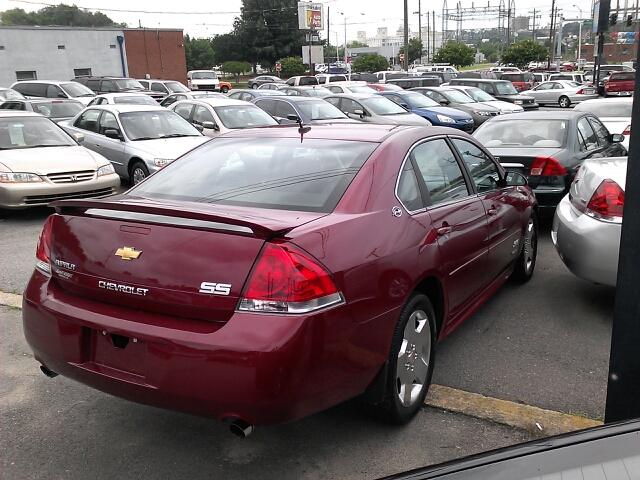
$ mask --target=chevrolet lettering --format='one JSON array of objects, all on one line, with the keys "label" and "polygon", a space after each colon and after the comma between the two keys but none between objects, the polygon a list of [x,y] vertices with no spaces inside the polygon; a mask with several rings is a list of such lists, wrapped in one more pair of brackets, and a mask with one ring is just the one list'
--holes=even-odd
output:
[{"label": "chevrolet lettering", "polygon": [[99,288],[110,290],[117,291],[128,294],[135,295],[145,296],[150,289],[143,288],[103,281],[99,281],[98,284]]},{"label": "chevrolet lettering", "polygon": [[231,284],[216,283],[210,282],[201,282],[199,293],[202,293],[218,295],[224,295],[226,296],[230,294]]}]

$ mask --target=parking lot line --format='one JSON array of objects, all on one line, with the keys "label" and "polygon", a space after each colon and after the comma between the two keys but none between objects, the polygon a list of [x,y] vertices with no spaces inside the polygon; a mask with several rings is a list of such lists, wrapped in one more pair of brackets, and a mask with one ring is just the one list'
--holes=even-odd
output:
[{"label": "parking lot line", "polygon": [[[541,437],[559,434],[601,425],[602,422],[574,415],[563,413],[490,397],[475,393],[468,392],[449,387],[432,384],[424,403],[428,406],[487,420],[494,422],[529,431]],[[0,305],[21,308],[23,296],[0,291]]]}]

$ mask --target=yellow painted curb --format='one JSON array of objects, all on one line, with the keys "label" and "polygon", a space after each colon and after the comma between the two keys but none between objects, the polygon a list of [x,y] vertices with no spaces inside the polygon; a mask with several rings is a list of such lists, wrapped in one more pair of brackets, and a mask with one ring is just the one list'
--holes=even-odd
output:
[{"label": "yellow painted curb", "polygon": [[4,305],[17,308],[22,308],[22,296],[10,293],[0,292],[0,305]]},{"label": "yellow painted curb", "polygon": [[526,430],[541,436],[549,436],[602,425],[602,422],[582,417],[520,404],[514,402],[502,400],[439,385],[431,385],[425,401],[426,405],[491,421]]}]

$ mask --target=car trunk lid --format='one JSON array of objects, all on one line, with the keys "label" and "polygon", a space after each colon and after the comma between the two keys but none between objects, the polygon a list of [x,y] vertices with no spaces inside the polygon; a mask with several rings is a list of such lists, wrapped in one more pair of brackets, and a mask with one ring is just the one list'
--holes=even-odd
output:
[{"label": "car trunk lid", "polygon": [[562,150],[558,148],[543,148],[527,149],[522,147],[504,148],[489,148],[494,156],[498,157],[501,164],[506,170],[518,172],[522,174],[526,177],[531,188],[537,188],[541,176],[532,176],[530,172],[533,163],[536,158],[541,157],[547,158],[556,156]]},{"label": "car trunk lid", "polygon": [[145,311],[212,321],[227,321],[233,313],[247,277],[266,240],[281,234],[324,214],[267,210],[253,210],[251,215],[239,208],[180,203],[156,202],[146,199],[122,196],[102,202],[97,200],[59,202],[55,204],[57,211],[52,230],[51,257],[53,277],[60,287],[74,294],[94,300]]}]

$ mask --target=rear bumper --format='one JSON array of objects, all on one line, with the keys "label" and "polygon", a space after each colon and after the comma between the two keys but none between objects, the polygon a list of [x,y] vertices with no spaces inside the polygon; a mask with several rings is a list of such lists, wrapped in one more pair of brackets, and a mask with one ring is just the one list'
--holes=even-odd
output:
[{"label": "rear bumper", "polygon": [[610,91],[605,89],[606,95],[611,96],[630,96],[633,94],[633,90],[623,91]]},{"label": "rear bumper", "polygon": [[554,217],[552,231],[552,239],[560,257],[569,270],[578,277],[595,283],[612,286],[616,285],[621,228],[621,224],[602,222],[584,214],[578,215],[571,205],[567,195],[558,205]]},{"label": "rear bumper", "polygon": [[35,270],[25,292],[23,303],[23,323],[25,337],[37,360],[50,370],[105,392],[136,402],[218,419],[239,418],[255,425],[287,422],[317,412],[364,392],[385,362],[392,334],[377,321],[357,325],[346,313],[346,305],[326,310],[311,316],[280,316],[237,313],[225,324],[166,316],[109,305],[73,295],[61,289],[50,277]]}]

